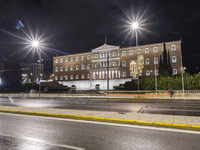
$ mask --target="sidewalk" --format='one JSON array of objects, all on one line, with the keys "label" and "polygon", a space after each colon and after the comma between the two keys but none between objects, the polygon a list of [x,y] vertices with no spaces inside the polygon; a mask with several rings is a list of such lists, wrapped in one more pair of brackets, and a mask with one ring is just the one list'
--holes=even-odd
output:
[{"label": "sidewalk", "polygon": [[87,120],[97,121],[110,122],[121,123],[143,125],[154,126],[165,127],[176,128],[187,129],[196,130],[200,130],[200,117],[190,116],[165,115],[155,114],[133,113],[122,113],[114,112],[96,111],[80,110],[64,109],[42,108],[19,107],[7,106],[0,106],[0,112],[14,113],[23,114],[33,115],[46,116],[52,117],[69,118]]}]

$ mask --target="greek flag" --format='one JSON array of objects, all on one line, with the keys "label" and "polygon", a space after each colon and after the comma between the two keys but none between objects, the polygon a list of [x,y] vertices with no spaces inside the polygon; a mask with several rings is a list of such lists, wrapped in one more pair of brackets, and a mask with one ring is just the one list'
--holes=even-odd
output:
[{"label": "greek flag", "polygon": [[18,29],[19,31],[19,29],[24,27],[24,26],[20,20],[18,20],[16,24],[16,29]]}]

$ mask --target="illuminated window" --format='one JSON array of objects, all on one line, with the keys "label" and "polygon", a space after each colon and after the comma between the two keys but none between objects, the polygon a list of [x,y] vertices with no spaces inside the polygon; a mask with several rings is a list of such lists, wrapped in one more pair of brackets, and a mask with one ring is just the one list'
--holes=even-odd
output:
[{"label": "illuminated window", "polygon": [[85,76],[84,75],[80,76],[83,78],[81,79],[85,79]]},{"label": "illuminated window", "polygon": [[173,69],[173,74],[177,74],[177,69]]},{"label": "illuminated window", "polygon": [[81,68],[83,71],[85,69],[85,65],[82,65]]},{"label": "illuminated window", "polygon": [[129,53],[129,55],[133,55],[133,50],[130,50]]},{"label": "illuminated window", "polygon": [[158,58],[154,58],[154,64],[158,64]]},{"label": "illuminated window", "polygon": [[68,76],[66,74],[65,79],[66,80],[68,80]]},{"label": "illuminated window", "polygon": [[139,48],[137,51],[137,54],[141,54],[141,50]]},{"label": "illuminated window", "polygon": [[79,79],[79,75],[76,75],[76,79]]},{"label": "illuminated window", "polygon": [[72,74],[70,77],[70,78],[72,81],[74,77],[73,76]]},{"label": "illuminated window", "polygon": [[176,61],[176,56],[172,56],[172,61],[174,64],[177,60]]},{"label": "illuminated window", "polygon": [[90,69],[90,64],[88,64],[87,67],[87,69]]},{"label": "illuminated window", "polygon": [[76,65],[76,70],[79,70],[79,65]]},{"label": "illuminated window", "polygon": [[66,66],[65,69],[65,71],[68,71],[68,66]]},{"label": "illuminated window", "polygon": [[150,60],[148,59],[146,59],[145,62],[147,65],[150,64]]},{"label": "illuminated window", "polygon": [[157,47],[154,47],[153,50],[154,53],[157,53],[158,51]]},{"label": "illuminated window", "polygon": [[176,50],[176,46],[175,45],[171,45],[171,50]]},{"label": "illuminated window", "polygon": [[60,76],[60,80],[63,80],[63,76]]},{"label": "illuminated window", "polygon": [[146,76],[150,76],[150,71],[148,70],[146,70]]},{"label": "illuminated window", "polygon": [[58,72],[58,67],[56,67],[55,70],[55,72]]},{"label": "illuminated window", "polygon": [[82,55],[81,60],[84,60],[84,56],[83,57]]},{"label": "illuminated window", "polygon": [[126,72],[123,72],[123,77],[126,77]]},{"label": "illuminated window", "polygon": [[60,63],[63,63],[63,58],[61,58],[60,61]]},{"label": "illuminated window", "polygon": [[58,80],[58,76],[55,76],[55,80]]},{"label": "illuminated window", "polygon": [[126,61],[123,61],[122,64],[122,66],[126,66]]},{"label": "illuminated window", "polygon": [[56,63],[58,63],[58,59],[56,59]]},{"label": "illuminated window", "polygon": [[145,53],[149,53],[149,48],[145,48]]},{"label": "illuminated window", "polygon": [[63,67],[60,67],[60,71],[62,72],[63,71]]},{"label": "illuminated window", "polygon": [[73,70],[73,66],[71,66],[71,70]]}]

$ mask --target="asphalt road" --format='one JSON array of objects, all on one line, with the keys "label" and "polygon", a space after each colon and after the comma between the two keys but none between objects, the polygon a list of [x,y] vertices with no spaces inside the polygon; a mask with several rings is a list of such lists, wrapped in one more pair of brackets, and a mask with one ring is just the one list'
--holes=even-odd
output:
[{"label": "asphalt road", "polygon": [[30,107],[50,108],[69,109],[89,110],[104,111],[128,112],[148,113],[157,114],[181,115],[188,116],[200,116],[200,101],[198,100],[137,100],[129,101],[117,100],[117,101],[105,99],[92,99],[86,98],[88,99],[80,98],[40,98],[42,99],[34,98],[12,98],[13,103],[8,99],[10,98],[0,98],[0,105],[9,106]]},{"label": "asphalt road", "polygon": [[159,128],[116,124],[75,120],[41,117],[37,116],[33,116],[13,114],[0,113],[0,149],[5,150],[74,150],[80,150],[82,149],[93,150],[144,150],[148,149],[157,150],[199,150],[200,144],[200,132],[194,131]]}]

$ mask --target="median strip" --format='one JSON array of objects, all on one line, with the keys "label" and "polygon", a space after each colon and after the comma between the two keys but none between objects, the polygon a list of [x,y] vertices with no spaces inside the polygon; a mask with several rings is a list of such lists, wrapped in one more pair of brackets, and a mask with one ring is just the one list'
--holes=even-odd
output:
[{"label": "median strip", "polygon": [[105,122],[120,123],[126,124],[139,125],[152,126],[163,127],[176,128],[183,129],[196,130],[200,130],[200,125],[184,124],[171,123],[159,122],[144,121],[136,120],[121,119],[113,118],[96,117],[90,116],[75,115],[63,114],[56,114],[52,113],[34,112],[26,111],[12,110],[0,109],[0,112],[13,113],[21,114],[32,115],[40,116],[53,117],[63,118],[76,119],[86,120],[95,121]]}]

